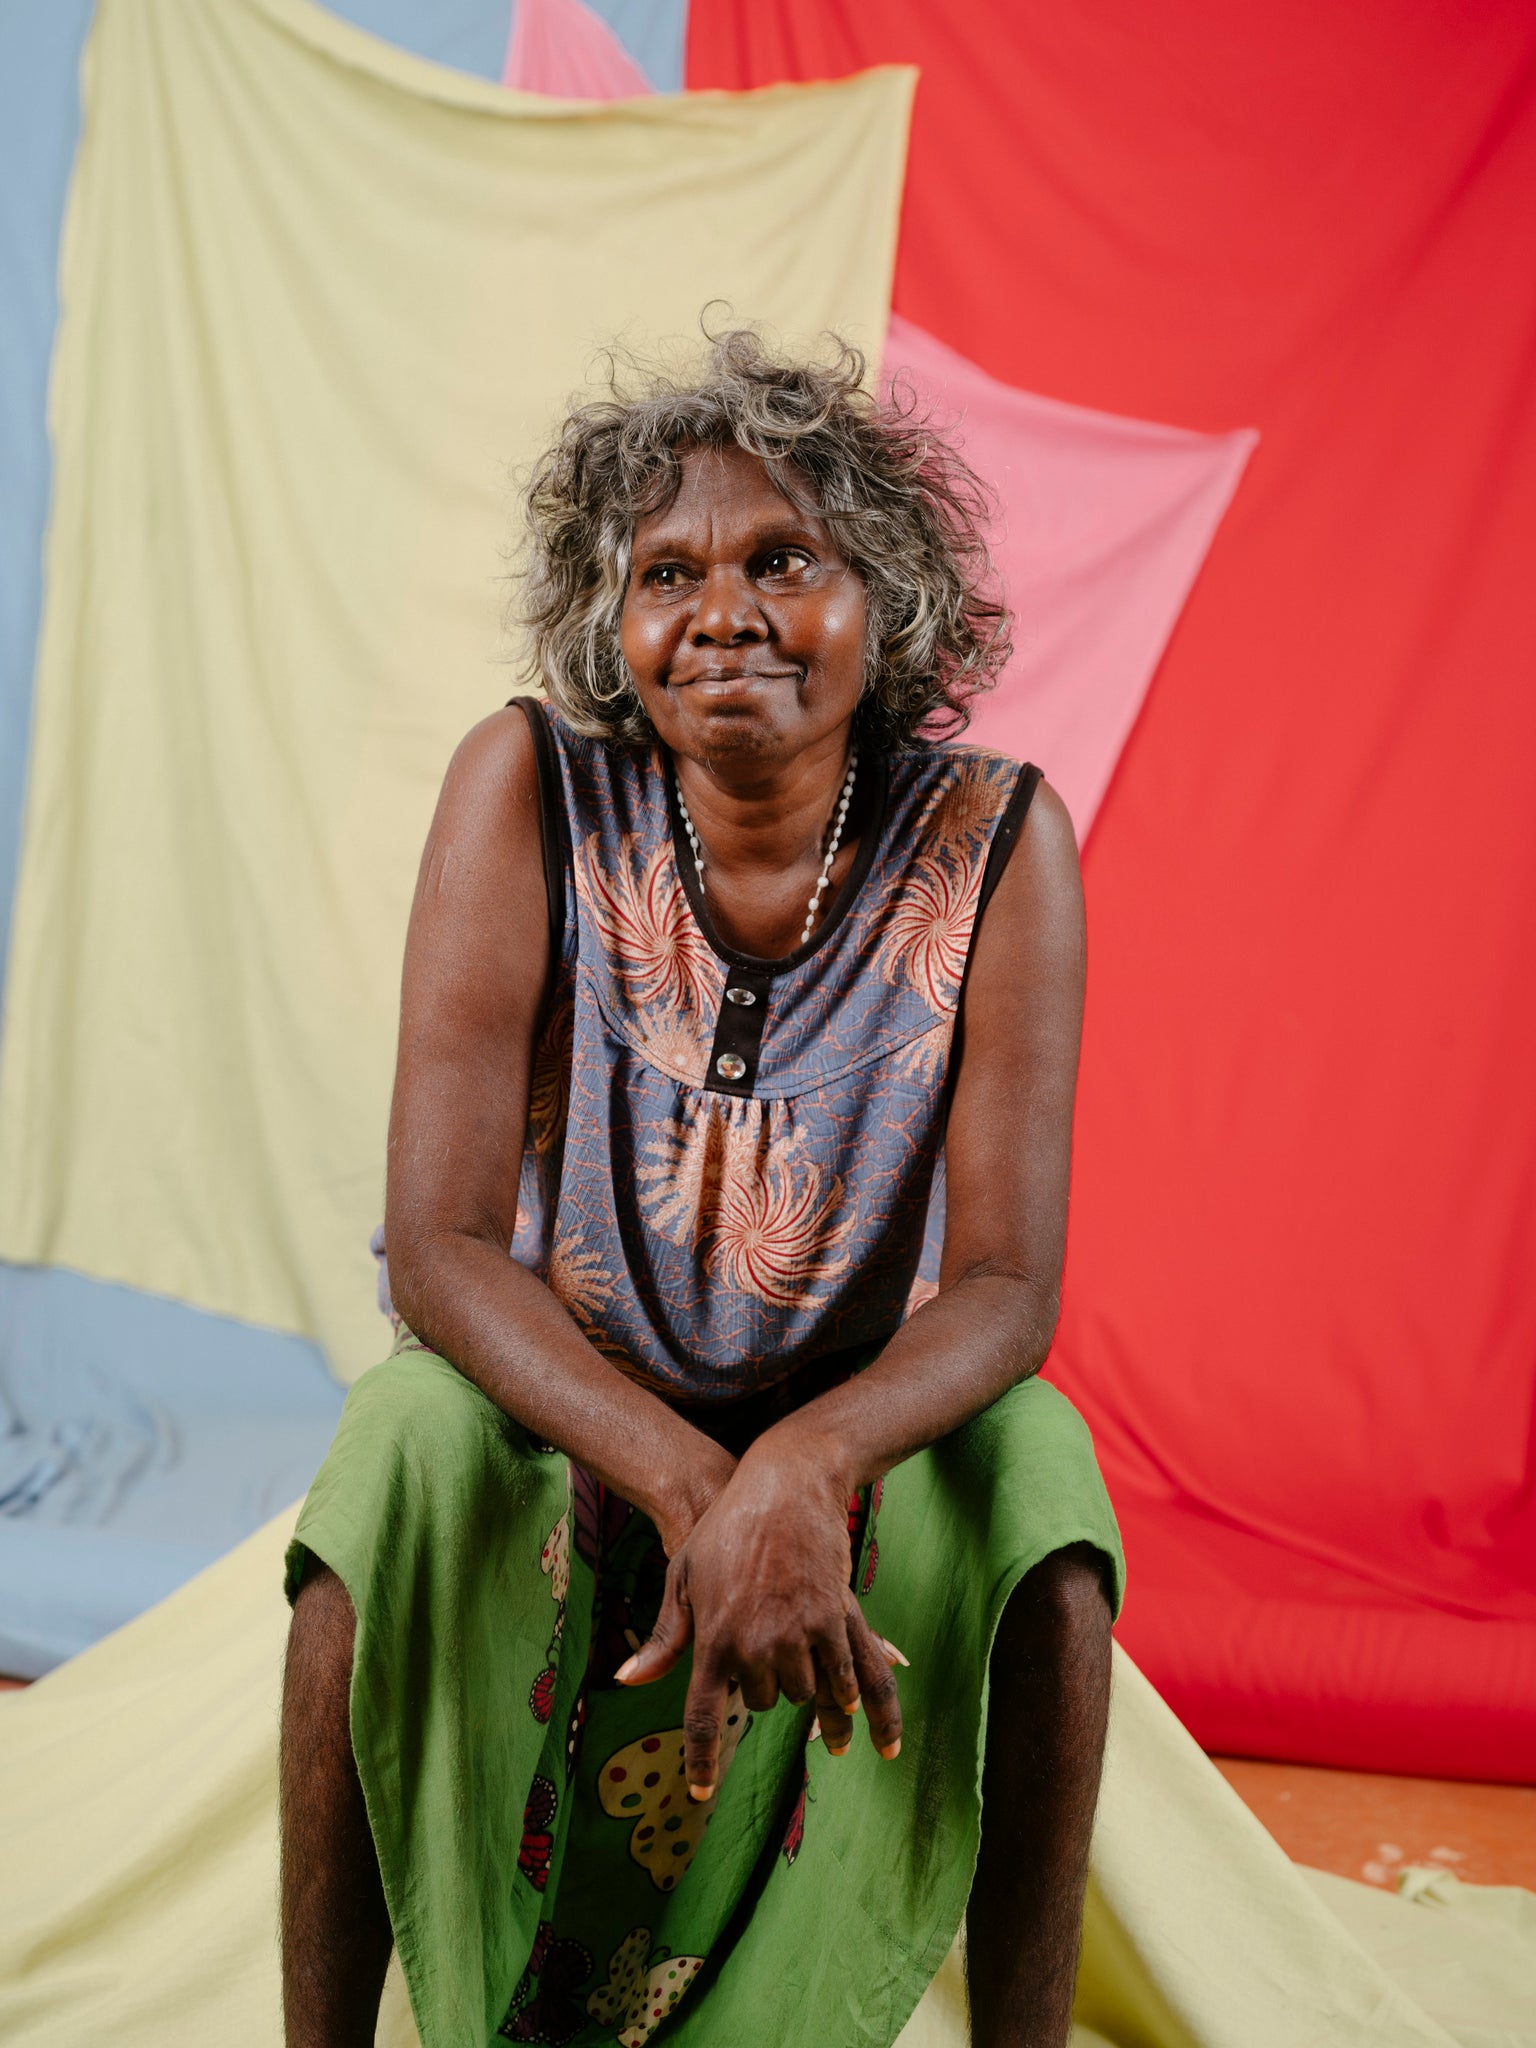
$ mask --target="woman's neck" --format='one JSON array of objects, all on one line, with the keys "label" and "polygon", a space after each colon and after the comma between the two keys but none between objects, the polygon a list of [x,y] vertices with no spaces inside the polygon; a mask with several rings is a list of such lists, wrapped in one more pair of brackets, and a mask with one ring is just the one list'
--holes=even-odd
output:
[{"label": "woman's neck", "polygon": [[[850,737],[845,730],[784,764],[702,763],[673,755],[674,773],[703,856],[705,897],[712,923],[728,946],[766,958],[781,957],[800,945],[810,899],[819,879],[849,765]],[[866,819],[869,776],[859,771],[827,887],[818,904],[817,927],[851,866]]]}]

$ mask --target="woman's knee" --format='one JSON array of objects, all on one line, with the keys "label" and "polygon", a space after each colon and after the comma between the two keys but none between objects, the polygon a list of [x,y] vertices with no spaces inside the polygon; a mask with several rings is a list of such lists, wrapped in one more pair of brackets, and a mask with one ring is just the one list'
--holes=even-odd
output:
[{"label": "woman's knee", "polygon": [[295,1687],[306,1689],[318,1683],[350,1685],[356,1633],[356,1615],[350,1595],[338,1574],[316,1557],[311,1557],[293,1604],[289,1630],[285,1693],[291,1694]]},{"label": "woman's knee", "polygon": [[1008,1602],[998,1631],[995,1655],[1021,1654],[1033,1661],[1044,1655],[1054,1659],[1108,1664],[1111,1643],[1112,1613],[1108,1560],[1094,1545],[1079,1542],[1051,1553],[1026,1573]]},{"label": "woman's knee", "polygon": [[363,1447],[376,1471],[397,1467],[427,1479],[449,1466],[468,1470],[486,1451],[506,1420],[474,1385],[447,1362],[430,1353],[406,1353],[392,1358],[364,1373],[348,1393],[341,1431]]}]

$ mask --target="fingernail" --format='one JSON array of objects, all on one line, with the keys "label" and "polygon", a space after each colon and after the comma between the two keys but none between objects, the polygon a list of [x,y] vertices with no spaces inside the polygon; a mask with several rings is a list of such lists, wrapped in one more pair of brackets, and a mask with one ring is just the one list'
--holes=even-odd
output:
[{"label": "fingernail", "polygon": [[630,1675],[639,1661],[638,1655],[632,1655],[614,1673],[615,1682],[620,1684],[627,1683]]},{"label": "fingernail", "polygon": [[690,1798],[698,1802],[706,1802],[714,1796],[714,1787],[710,1785],[702,1785],[690,1783],[688,1789]]},{"label": "fingernail", "polygon": [[828,1742],[826,1746],[829,1756],[840,1757],[848,1753],[849,1744],[845,1743],[840,1746],[835,1746]]},{"label": "fingernail", "polygon": [[856,1694],[850,1699],[839,1702],[842,1712],[851,1715],[857,1712],[860,1706],[860,1696]]},{"label": "fingernail", "polygon": [[894,1743],[879,1750],[879,1755],[886,1760],[893,1760],[899,1755],[901,1748],[901,1741],[899,1737]]},{"label": "fingernail", "polygon": [[884,1649],[894,1663],[904,1668],[910,1668],[910,1661],[893,1643],[881,1636],[880,1641]]}]

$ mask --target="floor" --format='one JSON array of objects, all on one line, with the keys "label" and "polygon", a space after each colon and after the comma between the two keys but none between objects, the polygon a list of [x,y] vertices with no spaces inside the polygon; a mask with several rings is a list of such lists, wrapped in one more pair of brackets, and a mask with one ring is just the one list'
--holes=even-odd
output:
[{"label": "floor", "polygon": [[[1536,1891],[1536,1787],[1515,1787],[1398,1777],[1240,1759],[1214,1758],[1215,1763],[1245,1803],[1295,1861],[1389,1889],[1403,1865],[1438,1865],[1473,1883],[1519,1885]],[[18,1682],[0,1677],[0,1691]]]},{"label": "floor", "polygon": [[1536,1788],[1410,1778],[1241,1759],[1215,1758],[1218,1769],[1294,1861],[1389,1889],[1404,1864],[1437,1865],[1472,1883],[1519,1885],[1536,1891]]}]

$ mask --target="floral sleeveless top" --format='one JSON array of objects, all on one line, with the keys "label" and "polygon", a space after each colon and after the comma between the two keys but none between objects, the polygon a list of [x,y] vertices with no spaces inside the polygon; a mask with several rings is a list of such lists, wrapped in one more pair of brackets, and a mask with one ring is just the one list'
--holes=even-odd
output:
[{"label": "floral sleeveless top", "polygon": [[936,1231],[922,1261],[948,1102],[952,1038],[973,931],[1028,809],[1040,772],[981,749],[937,745],[886,759],[861,753],[860,776],[875,776],[872,809],[852,867],[807,944],[777,961],[736,953],[715,936],[680,821],[670,767],[661,750],[621,751],[579,736],[536,702],[524,699],[539,757],[554,970],[536,1057],[513,1256],[540,1274],[602,1354],[654,1389],[686,1403],[720,1403],[765,1391],[803,1368],[886,1340],[901,1323],[923,1261],[936,1280]]}]

